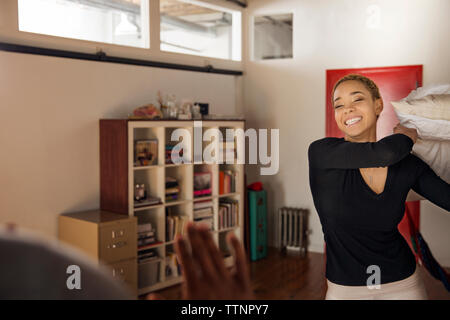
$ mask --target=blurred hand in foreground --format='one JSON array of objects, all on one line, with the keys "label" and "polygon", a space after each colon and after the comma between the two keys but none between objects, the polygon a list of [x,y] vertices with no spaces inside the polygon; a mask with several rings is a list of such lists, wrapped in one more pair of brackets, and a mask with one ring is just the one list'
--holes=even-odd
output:
[{"label": "blurred hand in foreground", "polygon": [[[255,299],[251,285],[248,266],[244,249],[237,237],[232,231],[228,233],[226,239],[228,245],[232,250],[234,258],[235,264],[231,271],[226,268],[222,254],[213,239],[211,233],[207,225],[195,225],[190,221],[186,227],[186,233],[191,247],[189,248],[187,239],[182,236],[178,235],[175,241],[175,249],[178,261],[180,262],[182,273],[184,280],[182,292],[182,299],[190,299],[239,300]],[[151,294],[146,298],[151,299],[158,299],[162,297],[155,294]]]}]

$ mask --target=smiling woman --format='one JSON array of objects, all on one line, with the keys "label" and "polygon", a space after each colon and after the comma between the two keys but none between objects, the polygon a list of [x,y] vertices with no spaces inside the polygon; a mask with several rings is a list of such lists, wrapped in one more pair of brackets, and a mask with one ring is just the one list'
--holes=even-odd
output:
[{"label": "smiling woman", "polygon": [[[335,112],[335,120],[338,127],[345,134],[343,138],[324,138],[311,143],[308,150],[310,185],[314,201],[323,229],[326,246],[326,274],[328,285],[327,299],[426,299],[427,295],[416,270],[415,258],[406,241],[400,233],[397,227],[404,214],[406,196],[411,189],[443,208],[450,211],[450,185],[437,176],[427,164],[410,152],[417,138],[416,130],[397,125],[394,129],[394,134],[376,141],[376,123],[379,115],[383,109],[383,103],[377,86],[372,80],[360,75],[348,75],[338,81],[334,87],[332,100]],[[378,270],[378,274],[373,277],[370,270]],[[379,286],[380,290],[371,290],[374,285]],[[375,278],[378,283],[371,283]]]},{"label": "smiling woman", "polygon": [[[346,140],[351,141],[357,136],[373,130],[373,126],[376,126],[376,122],[383,108],[383,102],[381,98],[379,90],[375,83],[366,77],[354,74],[350,74],[340,79],[335,85],[333,89],[333,99],[332,103],[335,110],[335,119],[339,129],[345,133],[348,129],[352,128],[352,134],[348,136]],[[368,126],[367,123],[372,123],[372,126]],[[375,139],[376,142],[376,134]]]}]

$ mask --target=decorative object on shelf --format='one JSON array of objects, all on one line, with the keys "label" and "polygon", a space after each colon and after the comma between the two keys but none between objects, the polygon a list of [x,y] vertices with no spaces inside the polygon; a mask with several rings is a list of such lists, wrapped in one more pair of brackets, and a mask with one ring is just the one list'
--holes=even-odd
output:
[{"label": "decorative object on shelf", "polygon": [[176,101],[176,97],[175,95],[170,95],[166,104],[168,109],[168,118],[171,119],[177,119],[178,111],[178,109]]},{"label": "decorative object on shelf", "polygon": [[148,140],[135,140],[135,147],[134,164],[136,167],[141,166],[146,166],[153,165],[157,164],[158,144],[158,140],[154,139]]},{"label": "decorative object on shelf", "polygon": [[192,114],[191,110],[192,106],[192,102],[188,100],[183,100],[178,110],[178,119],[183,120],[188,120],[192,119]]},{"label": "decorative object on shelf", "polygon": [[209,172],[195,172],[194,175],[194,197],[208,196],[212,194],[211,185],[211,173]]},{"label": "decorative object on shelf", "polygon": [[145,186],[144,184],[136,184],[135,189],[135,199],[136,201],[145,200],[147,197],[146,193]]},{"label": "decorative object on shelf", "polygon": [[192,118],[195,120],[201,120],[202,118],[201,108],[199,104],[197,103],[192,106]]},{"label": "decorative object on shelf", "polygon": [[202,116],[208,115],[209,113],[209,103],[203,103],[197,102],[194,104],[199,106],[199,111]]},{"label": "decorative object on shelf", "polygon": [[162,117],[165,119],[177,119],[178,113],[178,109],[177,104],[176,97],[174,94],[168,95],[163,96],[162,92],[158,90],[158,102],[162,111]]},{"label": "decorative object on shelf", "polygon": [[162,116],[164,119],[168,119],[169,117],[169,113],[167,104],[166,103],[167,99],[168,98],[164,99],[162,94],[161,91],[158,91],[157,96],[158,94],[158,103],[160,104],[160,108],[162,112]]},{"label": "decorative object on shelf", "polygon": [[163,116],[161,112],[157,107],[152,104],[147,104],[149,105],[142,106],[135,109],[134,108],[133,114],[128,118],[131,119],[161,119]]},{"label": "decorative object on shelf", "polygon": [[161,203],[161,199],[158,197],[148,196],[146,191],[145,184],[136,184],[134,190],[134,206],[135,208],[159,204]]}]

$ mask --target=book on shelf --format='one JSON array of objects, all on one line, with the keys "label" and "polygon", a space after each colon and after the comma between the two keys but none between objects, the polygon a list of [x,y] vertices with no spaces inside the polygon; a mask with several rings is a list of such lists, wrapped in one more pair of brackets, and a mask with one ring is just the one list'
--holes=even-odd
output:
[{"label": "book on shelf", "polygon": [[178,187],[179,183],[178,185],[178,180],[175,178],[168,176],[165,179],[165,188],[173,188]]},{"label": "book on shelf", "polygon": [[183,151],[182,147],[177,153],[177,151],[173,152],[174,149],[176,145],[168,144],[166,144],[165,149],[165,164],[171,164],[178,163],[183,157]]},{"label": "book on shelf", "polygon": [[152,231],[146,232],[146,231],[138,233],[138,240],[141,239],[148,238],[146,237],[151,237],[155,236],[155,233],[153,229]]},{"label": "book on shelf", "polygon": [[213,209],[212,207],[208,207],[206,208],[198,209],[194,209],[193,216],[194,214],[194,219],[198,219],[211,216],[213,215]]},{"label": "book on shelf", "polygon": [[204,201],[200,201],[194,202],[193,209],[194,207],[194,210],[213,207],[213,203],[212,200],[202,200]]},{"label": "book on shelf", "polygon": [[138,228],[137,229],[138,233],[142,233],[151,232],[153,231],[153,228],[151,223],[141,223],[143,224],[138,224]]},{"label": "book on shelf", "polygon": [[160,241],[157,241],[153,242],[153,243],[140,246],[138,246],[138,251],[140,252],[141,250],[150,249],[148,248],[153,248],[155,246],[162,244],[162,242]]},{"label": "book on shelf", "polygon": [[181,234],[182,236],[185,232],[185,227],[188,220],[188,216],[173,215],[170,215],[166,216],[166,241],[169,242],[174,240],[176,236],[176,235]]},{"label": "book on shelf", "polygon": [[154,244],[156,242],[156,238],[154,236],[152,237],[147,237],[142,239],[138,239],[138,246],[144,246],[150,244]]},{"label": "book on shelf", "polygon": [[179,194],[177,193],[173,194],[166,194],[165,199],[166,203],[167,202],[175,201],[179,199]]},{"label": "book on shelf", "polygon": [[209,230],[213,230],[213,216],[208,216],[210,217],[206,217],[198,218],[194,219],[194,224],[204,224],[208,226]]},{"label": "book on shelf", "polygon": [[239,203],[237,200],[229,199],[221,199],[219,205],[218,224],[219,230],[236,226],[237,225],[239,208]]},{"label": "book on shelf", "polygon": [[179,187],[174,187],[170,188],[166,188],[165,193],[168,194],[174,194],[179,192],[180,191]]},{"label": "book on shelf", "polygon": [[231,170],[220,170],[219,175],[219,193],[220,195],[232,193],[236,192],[236,176],[237,176],[236,172],[235,172]]},{"label": "book on shelf", "polygon": [[166,177],[165,184],[165,201],[174,201],[179,199],[180,189],[178,181],[175,178],[171,177]]},{"label": "book on shelf", "polygon": [[232,140],[227,140],[220,144],[219,145],[219,158],[222,162],[223,163],[227,162],[227,160],[234,160],[236,155],[235,148],[235,144],[234,139]]},{"label": "book on shelf", "polygon": [[197,197],[208,196],[212,194],[212,190],[210,187],[209,189],[199,190],[194,190],[194,197]]},{"label": "book on shelf", "polygon": [[153,227],[151,223],[144,223],[138,225],[138,248],[147,247],[145,246],[153,245],[157,243],[155,229],[154,231]]},{"label": "book on shelf", "polygon": [[149,139],[145,140],[135,140],[134,151],[134,167],[144,166],[148,166],[157,164],[158,146],[158,140],[154,139]]},{"label": "book on shelf", "polygon": [[157,252],[155,248],[151,249],[148,249],[139,251],[138,254],[138,263],[151,262],[149,261],[157,260],[159,257]]}]

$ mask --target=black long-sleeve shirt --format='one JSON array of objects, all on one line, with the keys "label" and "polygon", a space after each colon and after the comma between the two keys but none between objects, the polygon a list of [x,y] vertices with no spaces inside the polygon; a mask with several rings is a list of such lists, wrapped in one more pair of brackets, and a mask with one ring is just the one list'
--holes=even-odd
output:
[{"label": "black long-sleeve shirt", "polygon": [[[394,134],[375,142],[356,143],[347,141],[342,138],[325,138],[312,142],[308,149],[310,186],[315,207],[319,215],[326,244],[326,278],[336,284],[351,286],[366,286],[368,277],[367,268],[372,265],[379,266],[381,273],[381,284],[405,279],[415,271],[416,264],[414,256],[407,243],[398,230],[398,225],[404,215],[407,193],[412,189],[438,206],[450,211],[450,185],[443,180],[421,159],[410,153],[413,145],[413,140],[404,134]],[[365,182],[359,170],[360,168],[389,166],[383,193],[376,194]]]}]

